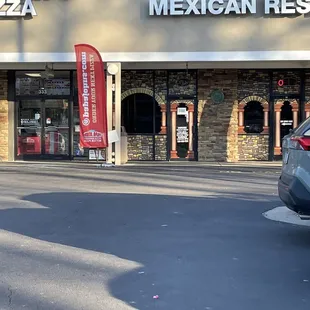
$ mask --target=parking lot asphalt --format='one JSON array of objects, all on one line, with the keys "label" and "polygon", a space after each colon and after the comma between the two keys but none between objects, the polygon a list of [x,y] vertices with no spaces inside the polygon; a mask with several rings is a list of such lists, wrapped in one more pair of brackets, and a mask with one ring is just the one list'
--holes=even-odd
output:
[{"label": "parking lot asphalt", "polygon": [[190,310],[194,309],[223,310],[230,309],[273,310],[310,309],[310,228],[269,220],[262,216],[264,212],[282,205],[277,195],[277,181],[280,171],[279,166],[247,167],[213,165],[133,165],[111,168],[100,168],[93,165],[70,165],[50,163],[13,163],[0,165],[0,309],[66,309],[70,310],[144,309]]}]

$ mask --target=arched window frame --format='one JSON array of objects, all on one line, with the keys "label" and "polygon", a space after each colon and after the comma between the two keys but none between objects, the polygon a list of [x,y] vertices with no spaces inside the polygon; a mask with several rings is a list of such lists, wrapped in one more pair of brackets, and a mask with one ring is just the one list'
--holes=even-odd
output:
[{"label": "arched window frame", "polygon": [[262,105],[264,114],[264,122],[263,131],[259,134],[269,134],[269,103],[263,98],[259,96],[248,96],[239,102],[238,109],[238,116],[239,114],[238,121],[238,133],[241,134],[249,134],[245,132],[244,123],[244,117],[245,107],[251,102],[258,102]]},{"label": "arched window frame", "polygon": [[161,130],[159,134],[163,134],[163,135],[167,134],[167,122],[166,118],[167,118],[166,114],[167,112],[166,101],[158,95],[156,93],[154,94],[153,90],[146,88],[131,88],[133,89],[129,89],[122,93],[121,98],[122,101],[127,97],[133,94],[139,94],[137,93],[146,94],[153,97],[154,95],[155,99],[155,100],[158,104],[161,110],[162,115],[161,126]]},{"label": "arched window frame", "polygon": [[171,159],[177,159],[179,158],[177,154],[177,136],[176,132],[177,128],[176,120],[177,114],[177,110],[180,105],[183,104],[187,107],[189,116],[189,123],[188,127],[189,131],[188,135],[189,139],[188,144],[189,144],[188,153],[186,158],[191,159],[195,158],[194,157],[193,140],[193,131],[194,119],[195,105],[193,100],[173,100],[175,101],[171,101],[170,105],[171,119],[172,124],[171,128],[172,134],[171,148],[170,153]]},{"label": "arched window frame", "polygon": [[293,118],[293,128],[296,128],[298,125],[298,120],[299,104],[297,100],[295,99],[284,99],[286,100],[281,99],[281,100],[276,101],[274,106],[275,118],[275,141],[274,154],[277,155],[281,155],[281,133],[280,135],[281,127],[281,122],[280,124],[281,118],[281,111],[282,107],[286,101],[290,102],[291,108],[292,106]]},{"label": "arched window frame", "polygon": [[306,118],[310,117],[310,101],[307,101],[305,105],[305,114]]}]

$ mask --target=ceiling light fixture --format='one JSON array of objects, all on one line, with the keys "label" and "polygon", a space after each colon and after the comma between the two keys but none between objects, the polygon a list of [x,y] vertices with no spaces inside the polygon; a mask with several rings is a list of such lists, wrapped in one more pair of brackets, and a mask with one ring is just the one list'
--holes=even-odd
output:
[{"label": "ceiling light fixture", "polygon": [[45,66],[45,70],[40,72],[29,72],[25,73],[25,75],[30,77],[37,78],[47,79],[54,78],[55,74],[53,68],[52,69],[48,67],[47,63]]}]

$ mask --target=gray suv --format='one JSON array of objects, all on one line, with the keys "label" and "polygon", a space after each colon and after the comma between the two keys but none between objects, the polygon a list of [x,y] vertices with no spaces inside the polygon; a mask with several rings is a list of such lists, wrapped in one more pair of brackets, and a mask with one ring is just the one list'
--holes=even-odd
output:
[{"label": "gray suv", "polygon": [[282,145],[283,164],[282,171],[278,184],[279,196],[286,206],[297,213],[302,217],[305,216],[310,217],[310,117],[287,135],[283,138]]}]

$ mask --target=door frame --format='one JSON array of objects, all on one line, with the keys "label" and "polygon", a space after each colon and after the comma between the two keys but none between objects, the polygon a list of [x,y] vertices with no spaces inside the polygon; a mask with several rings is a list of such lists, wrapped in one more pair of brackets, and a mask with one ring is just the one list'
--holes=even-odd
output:
[{"label": "door frame", "polygon": [[[282,102],[288,101],[292,102],[296,100],[298,104],[298,110],[297,114],[298,118],[297,122],[298,122],[297,126],[303,121],[304,117],[304,100],[303,100],[301,95],[299,94],[291,94],[289,95],[275,95],[271,96],[271,103],[272,109],[270,109],[271,113],[270,117],[271,121],[270,123],[272,127],[271,134],[273,136],[270,136],[271,140],[272,140],[270,144],[270,153],[273,161],[274,160],[281,160],[282,158],[282,153],[280,154],[279,155],[276,151],[277,143],[277,137],[276,139],[277,132],[276,125],[277,127],[277,122],[276,113],[277,113],[275,105],[279,102],[284,101]],[[281,136],[280,139],[282,139]],[[281,141],[280,144],[281,146]]]},{"label": "door frame", "polygon": [[[275,103],[279,100],[290,100],[294,99],[298,100],[299,104],[299,114],[298,112],[299,119],[299,123],[303,121],[306,117],[305,106],[306,99],[305,94],[305,83],[306,77],[304,69],[269,69],[269,102],[270,106],[269,121],[270,126],[269,145],[269,160],[271,161],[278,160],[282,160],[282,155],[276,155],[274,151],[276,140],[275,121],[276,123],[275,114]],[[300,79],[299,92],[293,93],[285,93],[281,94],[274,91],[274,72],[286,72],[288,71],[295,72],[299,74]]]},{"label": "door frame", "polygon": [[[176,96],[170,96],[167,102],[167,155],[168,161],[198,161],[198,101],[196,97],[188,96],[182,96],[184,97]],[[193,143],[192,141],[193,147],[193,158],[171,158],[172,144],[172,119],[171,104],[175,101],[176,101],[180,103],[185,103],[189,101],[192,101],[194,106],[193,119]]]},{"label": "door frame", "polygon": [[[19,97],[15,102],[15,160],[37,161],[38,160],[68,160],[72,159],[72,142],[73,136],[72,129],[73,131],[72,122],[71,107],[73,103],[69,96],[64,96],[60,98],[59,96],[55,97],[43,97]],[[46,117],[46,108],[44,103],[49,100],[68,100],[68,150],[68,154],[46,154],[45,145],[45,125],[44,121]],[[18,155],[18,133],[19,115],[20,103],[27,100],[28,101],[34,100],[40,102],[40,109],[42,122],[41,123],[41,154],[28,154]]]},{"label": "door frame", "polygon": [[[14,143],[14,160],[36,160],[40,159],[55,160],[62,160],[66,159],[70,160],[74,160],[74,140],[73,142],[74,134],[73,132],[74,128],[73,124],[74,106],[74,101],[76,97],[75,88],[77,86],[74,82],[74,72],[76,75],[76,70],[55,69],[54,72],[68,72],[70,81],[70,95],[48,95],[44,94],[26,95],[16,95],[16,72],[25,72],[25,70],[8,70],[8,95],[11,101],[14,102],[14,137],[13,135]],[[42,101],[49,100],[68,100],[69,105],[68,110],[68,120],[69,134],[68,138],[69,148],[68,155],[39,155],[41,156],[33,155],[29,155],[17,156],[18,148],[17,142],[18,132],[17,132],[19,112],[19,102],[23,100],[44,100]],[[26,72],[37,72],[39,69],[31,69]]]}]

